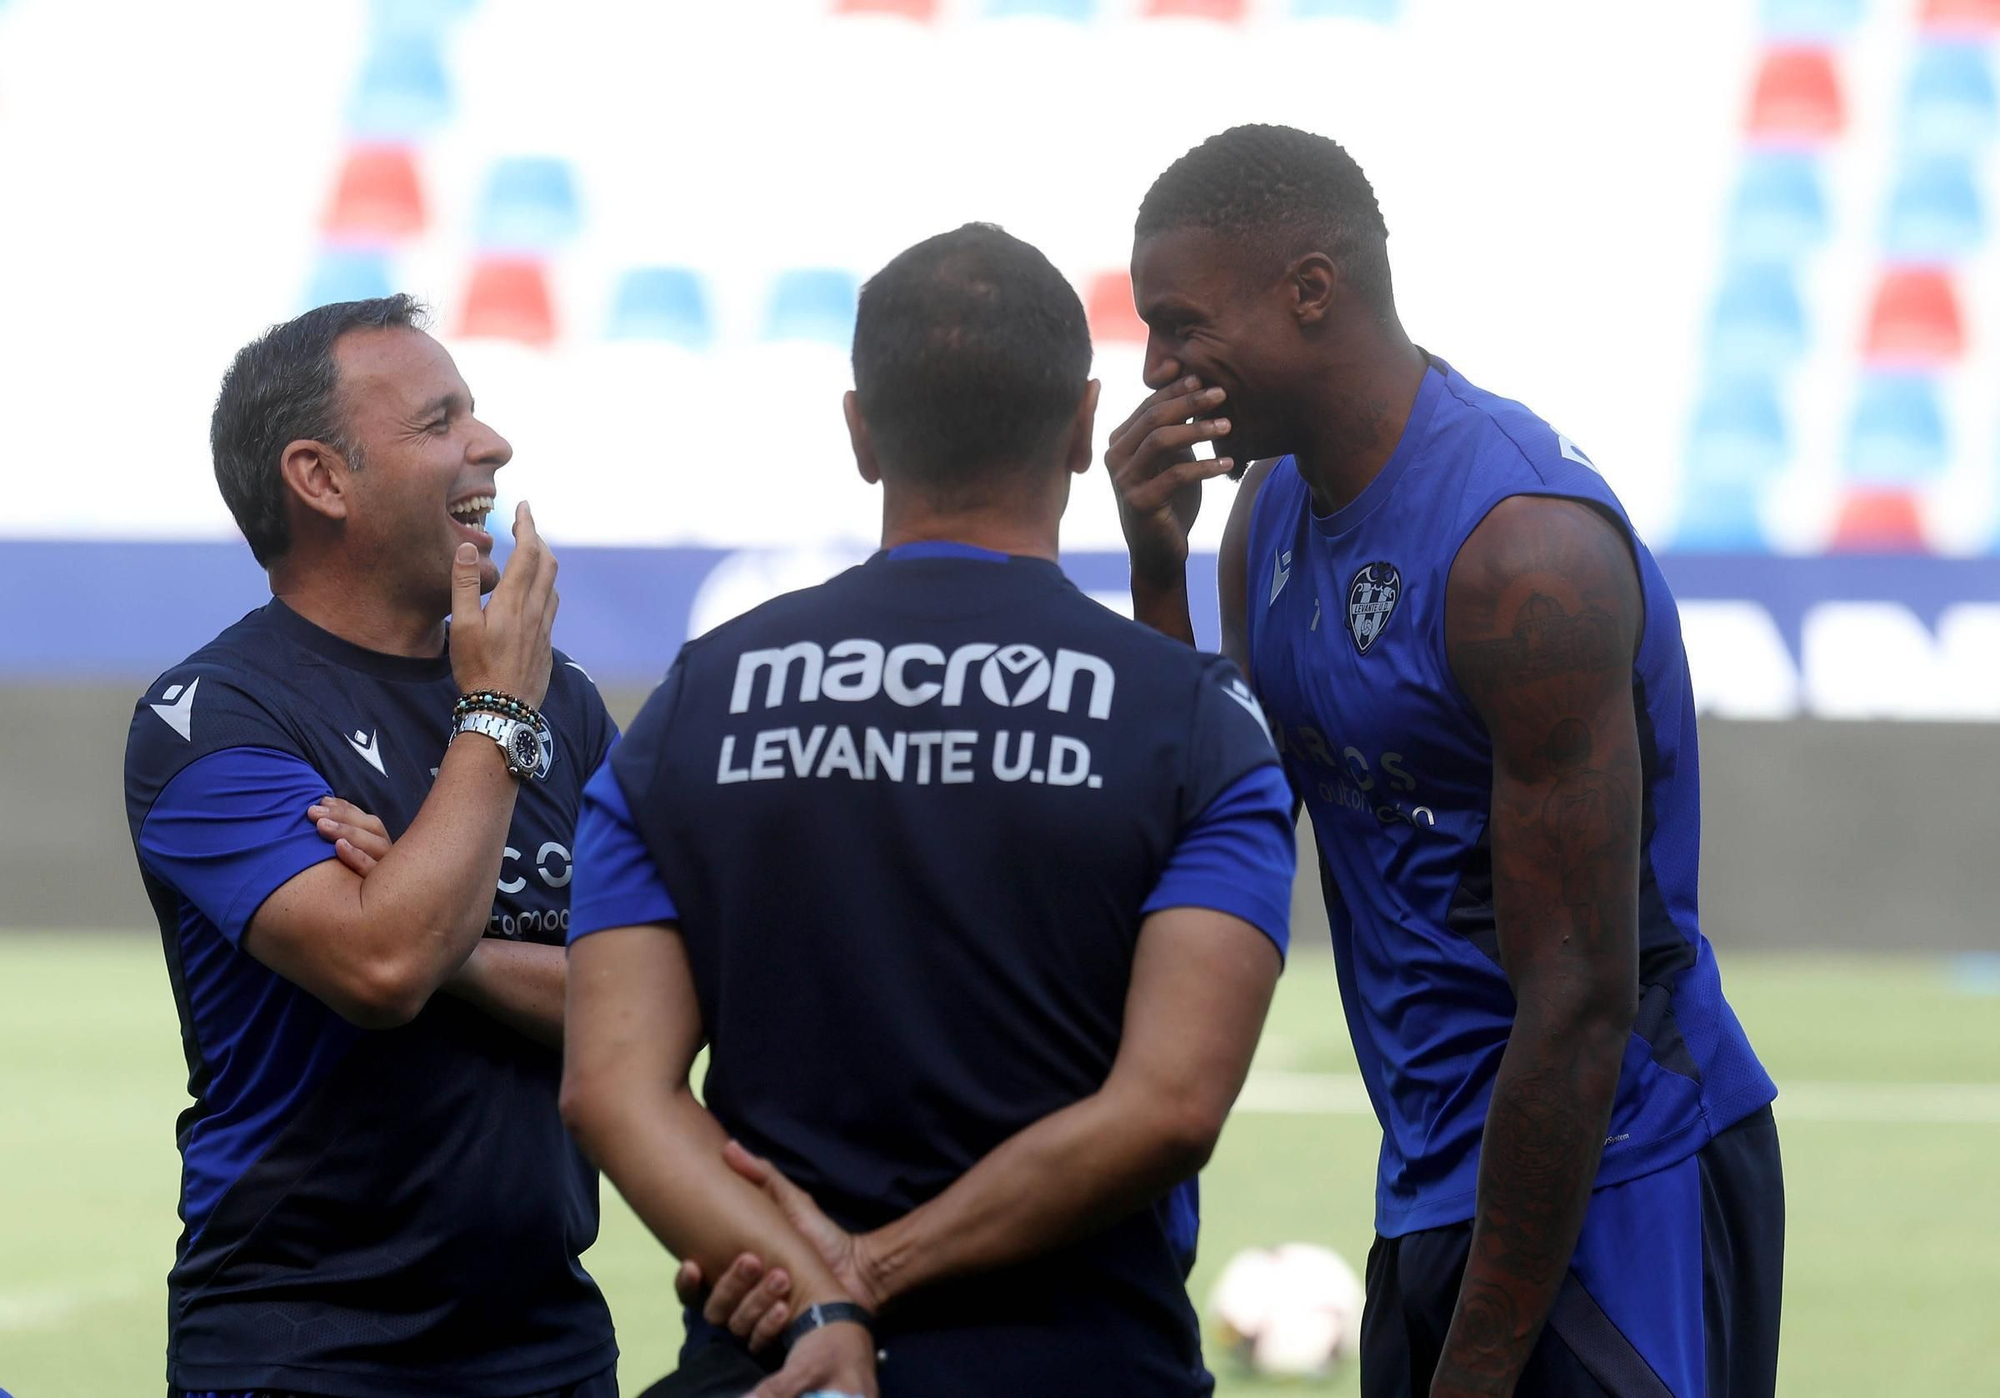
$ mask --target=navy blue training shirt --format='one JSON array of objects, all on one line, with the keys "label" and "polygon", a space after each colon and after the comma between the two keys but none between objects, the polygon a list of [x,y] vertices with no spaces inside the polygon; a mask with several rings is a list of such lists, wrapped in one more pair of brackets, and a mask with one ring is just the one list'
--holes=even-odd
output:
[{"label": "navy blue training shirt", "polygon": [[[1343,1002],[1362,1074],[1382,1126],[1376,1229],[1389,1237],[1473,1217],[1479,1147],[1494,1078],[1514,1020],[1515,1001],[1498,957],[1488,837],[1494,759],[1486,729],[1457,684],[1445,650],[1445,603],[1448,574],[1467,537],[1502,499],[1534,494],[1589,503],[1617,525],[1632,546],[1645,603],[1644,631],[1631,673],[1643,776],[1638,1016],[1626,1048],[1598,1185],[1617,1184],[1677,1162],[1776,1095],[1721,991],[1714,955],[1698,923],[1699,782],[1694,705],[1674,598],[1612,491],[1579,449],[1519,404],[1485,392],[1433,358],[1396,451],[1364,492],[1334,516],[1320,516],[1291,457],[1271,470],[1254,503],[1247,566],[1251,675],[1316,832]],[[1533,616],[1516,627],[1515,641],[1530,650],[1544,642]]]},{"label": "navy blue training shirt", "polygon": [[[848,1228],[872,1229],[926,1202],[1011,1135],[1100,1088],[1117,1052],[1135,945],[1147,913],[1176,905],[1219,909],[1260,927],[1284,953],[1294,853],[1290,796],[1256,703],[1230,663],[1172,642],[1089,601],[1052,563],[949,544],[918,544],[885,553],[821,586],[780,598],[690,644],[586,793],[572,939],[608,927],[672,920],[685,940],[712,1051],[704,1101],[731,1134],[776,1164]],[[1090,1391],[1201,1395],[1211,1391],[1184,1282],[1195,1239],[1191,1186],[1051,1257],[908,1297],[886,1321],[885,1396]],[[728,1340],[694,1320],[688,1350]]]},{"label": "navy blue training shirt", "polygon": [[[305,813],[328,793],[375,813],[399,837],[417,814],[443,757],[456,690],[448,660],[371,653],[320,630],[274,599],[156,681],[136,707],[125,764],[128,812],[142,875],[160,925],[195,1100],[178,1121],[184,1228],[169,1281],[168,1381],[183,1390],[270,1389],[352,1398],[422,1395],[514,1398],[583,1380],[615,1362],[610,1314],[577,1259],[597,1234],[596,1178],[557,1115],[560,1056],[443,992],[406,1027],[364,1032],[242,950],[243,935],[260,904],[288,879],[335,854]],[[521,783],[487,936],[561,945],[567,932],[575,827],[583,784],[616,736],[590,678],[559,653],[544,709],[555,735],[547,776]]]}]

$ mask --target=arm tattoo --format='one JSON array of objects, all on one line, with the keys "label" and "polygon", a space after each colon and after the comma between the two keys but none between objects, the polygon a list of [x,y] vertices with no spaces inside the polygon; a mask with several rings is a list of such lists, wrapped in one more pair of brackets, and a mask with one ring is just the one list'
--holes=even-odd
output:
[{"label": "arm tattoo", "polygon": [[1546,1063],[1526,1068],[1497,1085],[1482,1146],[1479,1214],[1456,1317],[1433,1383],[1436,1392],[1511,1395],[1567,1269],[1601,1150],[1605,1116],[1560,1066]]},{"label": "arm tattoo", "polygon": [[1573,929],[1595,940],[1604,933],[1604,912],[1616,910],[1619,847],[1632,837],[1630,794],[1616,776],[1589,767],[1593,742],[1587,725],[1572,716],[1558,720],[1539,752],[1557,778],[1540,812],[1542,831],[1557,860],[1562,905],[1569,911]]},{"label": "arm tattoo", "polygon": [[[1509,1395],[1566,1273],[1596,1174],[1619,1069],[1616,1055],[1594,1060],[1555,1034],[1529,1035],[1516,1024],[1495,1087],[1483,1140],[1475,1234],[1454,1326],[1435,1379],[1437,1392]],[[1634,885],[1621,852],[1636,848],[1636,803],[1620,778],[1590,765],[1595,744],[1587,723],[1565,715],[1551,725],[1536,752],[1546,774],[1547,794],[1531,814],[1541,853],[1532,868],[1510,871],[1501,915],[1513,914],[1563,938],[1583,958],[1600,960],[1633,935]]]},{"label": "arm tattoo", "polygon": [[1580,614],[1572,617],[1558,600],[1537,591],[1517,611],[1511,636],[1470,643],[1453,662],[1468,689],[1489,693],[1566,674],[1595,672],[1630,663],[1630,654],[1621,654],[1615,618],[1596,606],[1586,606]]},{"label": "arm tattoo", "polygon": [[1437,1396],[1512,1395],[1564,1279],[1597,1174],[1636,992],[1640,772],[1630,673],[1642,600],[1625,543],[1607,526],[1584,534],[1550,517],[1507,539],[1472,568],[1451,602],[1468,624],[1447,623],[1452,669],[1489,731],[1495,762],[1491,832],[1495,902],[1503,960],[1516,1000],[1516,1020],[1496,1077],[1482,1141],[1474,1232],[1462,1287],[1431,1390]]}]

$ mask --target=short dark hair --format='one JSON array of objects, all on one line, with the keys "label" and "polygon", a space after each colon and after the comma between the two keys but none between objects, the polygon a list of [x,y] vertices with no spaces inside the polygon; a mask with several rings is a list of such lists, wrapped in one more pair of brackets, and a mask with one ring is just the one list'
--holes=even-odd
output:
[{"label": "short dark hair", "polygon": [[1200,228],[1261,249],[1284,262],[1316,250],[1330,257],[1350,287],[1380,314],[1393,307],[1386,243],[1387,229],[1376,196],[1363,171],[1345,149],[1331,139],[1284,125],[1241,125],[1212,136],[1179,158],[1155,181],[1142,202],[1135,227],[1135,240],[1186,227]]},{"label": "short dark hair", "polygon": [[359,449],[349,440],[338,394],[338,371],[334,356],[335,343],[350,330],[396,328],[424,329],[429,315],[422,303],[405,293],[388,297],[323,305],[273,327],[239,351],[223,379],[211,420],[211,446],[214,470],[220,491],[259,564],[267,567],[286,552],[291,542],[280,460],[285,447],[294,440],[321,440],[359,467]]},{"label": "short dark hair", "polygon": [[1087,319],[1077,293],[1040,251],[992,224],[971,223],[916,244],[893,259],[862,287],[851,351],[857,398],[883,469],[945,497],[975,495],[991,482],[991,470],[1036,465],[1050,451],[1085,392],[1092,355]]}]

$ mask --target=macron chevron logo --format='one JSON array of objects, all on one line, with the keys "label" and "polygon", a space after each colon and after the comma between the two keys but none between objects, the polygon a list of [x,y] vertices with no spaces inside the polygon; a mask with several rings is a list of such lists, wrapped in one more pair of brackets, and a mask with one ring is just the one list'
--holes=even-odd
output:
[{"label": "macron chevron logo", "polygon": [[1274,603],[1291,576],[1292,551],[1287,550],[1275,556],[1273,563],[1273,575],[1267,607]]},{"label": "macron chevron logo", "polygon": [[1225,695],[1245,710],[1256,722],[1268,741],[1275,745],[1268,721],[1260,703],[1241,678],[1232,678],[1224,687]]},{"label": "macron chevron logo", "polygon": [[377,733],[365,733],[358,728],[352,735],[346,735],[350,746],[379,773],[387,776],[380,754],[379,741]]},{"label": "macron chevron logo", "polygon": [[191,728],[192,706],[199,681],[199,676],[184,687],[177,684],[169,687],[162,696],[164,702],[153,703],[148,706],[185,741],[191,741]]}]

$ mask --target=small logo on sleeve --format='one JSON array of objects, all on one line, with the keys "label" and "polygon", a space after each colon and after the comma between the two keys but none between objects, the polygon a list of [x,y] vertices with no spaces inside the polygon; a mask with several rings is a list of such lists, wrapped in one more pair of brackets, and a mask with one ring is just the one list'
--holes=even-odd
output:
[{"label": "small logo on sleeve", "polygon": [[165,702],[152,703],[149,707],[184,740],[191,741],[192,707],[199,681],[198,676],[184,687],[177,684],[169,687],[161,697]]},{"label": "small logo on sleeve", "polygon": [[1367,565],[1357,572],[1350,586],[1347,610],[1347,625],[1359,652],[1365,655],[1385,629],[1393,614],[1402,592],[1399,571],[1392,563],[1376,562]]},{"label": "small logo on sleeve", "polygon": [[1231,678],[1224,687],[1225,695],[1242,708],[1255,720],[1266,739],[1275,748],[1275,741],[1265,714],[1260,703],[1244,681],[1239,678]]}]

